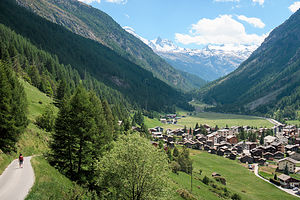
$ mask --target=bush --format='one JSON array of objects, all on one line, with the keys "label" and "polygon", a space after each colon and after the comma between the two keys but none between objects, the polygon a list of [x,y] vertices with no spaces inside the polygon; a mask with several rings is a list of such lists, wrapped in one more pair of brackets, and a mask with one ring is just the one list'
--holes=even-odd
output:
[{"label": "bush", "polygon": [[176,161],[172,161],[169,166],[170,166],[170,168],[174,174],[175,172],[177,175],[179,170],[180,172],[180,166]]},{"label": "bush", "polygon": [[273,183],[278,186],[282,185],[279,183],[281,182],[272,178],[271,178],[269,179],[271,183]]},{"label": "bush", "polygon": [[43,114],[37,117],[36,120],[36,125],[37,125],[41,128],[49,132],[53,131],[54,130],[55,122],[55,115],[54,108],[51,106],[47,106]]},{"label": "bush", "polygon": [[210,179],[206,176],[205,175],[202,181],[204,184],[208,185],[210,181]]},{"label": "bush", "polygon": [[178,189],[177,192],[183,199],[188,200],[196,200],[196,198],[188,191],[184,189]]},{"label": "bush", "polygon": [[241,200],[241,199],[240,195],[235,193],[235,194],[232,195],[231,199],[234,200]]},{"label": "bush", "polygon": [[216,181],[222,183],[220,184],[226,185],[226,179],[222,177],[215,177],[215,179]]}]

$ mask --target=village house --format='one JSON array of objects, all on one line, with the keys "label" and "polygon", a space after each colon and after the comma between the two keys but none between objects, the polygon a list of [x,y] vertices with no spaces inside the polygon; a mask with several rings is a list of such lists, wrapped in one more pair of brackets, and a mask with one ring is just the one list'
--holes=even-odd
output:
[{"label": "village house", "polygon": [[273,143],[276,139],[276,137],[268,135],[269,136],[264,137],[264,145],[267,146],[272,144],[270,143]]},{"label": "village house", "polygon": [[245,150],[249,150],[249,151],[257,147],[257,143],[255,142],[245,142]]},{"label": "village house", "polygon": [[284,171],[287,165],[287,168],[289,172],[290,173],[294,173],[296,169],[296,164],[300,162],[298,161],[297,161],[291,158],[288,157],[278,160],[278,169],[282,171]]},{"label": "village house", "polygon": [[271,146],[266,146],[265,148],[265,152],[268,152],[273,154],[274,153],[277,151],[275,147]]},{"label": "village house", "polygon": [[238,138],[237,137],[232,135],[233,136],[228,136],[226,139],[228,140],[226,141],[233,145],[237,144],[238,142]]},{"label": "village house", "polygon": [[163,139],[163,137],[162,132],[152,132],[152,137],[155,139],[159,139],[157,140],[162,139]]},{"label": "village house", "polygon": [[214,144],[214,139],[217,135],[217,132],[214,132],[208,135],[207,136],[207,141],[213,141]]},{"label": "village house", "polygon": [[297,151],[299,147],[298,143],[297,145],[287,145],[285,146],[285,150],[286,152],[290,151],[293,152],[297,152]]},{"label": "village house", "polygon": [[279,151],[284,153],[285,151],[284,145],[280,142],[274,142],[270,144],[272,145],[271,146],[275,147],[277,152],[278,151]]},{"label": "village house", "polygon": [[263,154],[263,158],[265,158],[267,160],[273,160],[274,159],[274,155],[272,153],[268,152],[267,152]]},{"label": "village house", "polygon": [[274,159],[280,159],[284,158],[284,153],[280,151],[276,151],[278,152],[274,153]]},{"label": "village house", "polygon": [[237,153],[232,153],[234,152],[230,153],[228,157],[226,157],[232,160],[235,160],[237,155],[235,154]]},{"label": "village house", "polygon": [[256,149],[252,149],[250,152],[252,157],[256,156],[257,157],[262,157],[263,153],[263,150],[259,148],[254,148]]},{"label": "village house", "polygon": [[285,126],[283,129],[284,134],[288,136],[295,135],[297,131],[296,128],[296,126],[292,125],[287,125],[289,126]]},{"label": "village house", "polygon": [[220,136],[222,136],[226,138],[226,137],[230,136],[234,136],[237,134],[233,133],[233,131],[226,129],[221,129],[217,131],[217,134]]},{"label": "village house", "polygon": [[279,133],[283,132],[283,130],[284,126],[282,125],[277,125],[279,126],[274,126],[273,129],[274,134],[277,135]]},{"label": "village house", "polygon": [[231,128],[232,132],[236,134],[240,133],[243,129],[243,127],[239,126],[232,126]]},{"label": "village house", "polygon": [[280,180],[280,185],[285,188],[290,188],[299,187],[300,183],[300,181],[289,176],[284,174],[282,174],[278,176],[279,182]]},{"label": "village house", "polygon": [[291,152],[289,155],[289,157],[297,161],[300,161],[300,154],[295,152]]},{"label": "village house", "polygon": [[245,163],[252,164],[254,162],[254,158],[248,155],[244,155],[246,156],[242,156],[240,159],[240,162]]},{"label": "village house", "polygon": [[220,142],[226,141],[226,137],[217,135],[214,137],[214,144],[215,144],[222,143]]}]

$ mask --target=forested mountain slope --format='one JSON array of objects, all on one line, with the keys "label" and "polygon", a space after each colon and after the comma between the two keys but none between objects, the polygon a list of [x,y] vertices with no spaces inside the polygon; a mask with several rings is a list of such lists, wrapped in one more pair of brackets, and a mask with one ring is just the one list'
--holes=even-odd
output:
[{"label": "forested mountain slope", "polygon": [[199,96],[204,102],[216,105],[215,110],[227,112],[254,112],[275,114],[275,117],[280,118],[285,117],[296,118],[295,110],[299,109],[300,73],[300,11],[297,11],[284,23],[272,31],[259,48],[244,62],[239,67],[239,68],[230,74],[210,84],[201,90]]},{"label": "forested mountain slope", "polygon": [[[165,111],[169,111],[174,108],[175,104],[186,105],[183,95],[174,89],[158,79],[153,77],[152,73],[125,59],[110,49],[102,45],[97,42],[77,35],[67,30],[61,26],[48,21],[15,4],[14,0],[4,0],[0,2],[0,22],[29,40],[25,41],[25,44],[30,43],[42,50],[51,54],[52,59],[48,60],[40,66],[39,73],[45,77],[48,73],[56,73],[55,64],[63,64],[72,70],[76,69],[74,80],[79,81],[91,76],[86,85],[97,88],[93,83],[96,82],[113,89],[112,91],[118,91],[129,100],[131,104],[150,110]],[[22,54],[27,51],[21,49],[19,53],[14,51],[18,42],[8,40],[12,38],[4,33],[4,37],[0,38],[7,42],[2,48],[3,51],[8,51],[4,49],[12,48],[12,54]],[[29,65],[33,65],[43,59],[34,53],[34,58],[28,57]],[[63,77],[54,76],[51,78],[58,82]],[[47,72],[42,71],[46,66]],[[55,89],[54,83],[52,88]],[[52,81],[48,81],[50,85]]]},{"label": "forested mountain slope", "polygon": [[62,25],[73,32],[82,36],[96,41],[112,49],[125,58],[153,73],[154,76],[174,87],[179,89],[188,90],[195,88],[199,88],[199,85],[206,84],[203,80],[199,78],[190,80],[188,74],[178,71],[157,55],[148,46],[138,39],[127,32],[108,15],[105,13],[97,9],[76,0],[16,0],[19,4],[29,9],[39,15],[55,23]]}]

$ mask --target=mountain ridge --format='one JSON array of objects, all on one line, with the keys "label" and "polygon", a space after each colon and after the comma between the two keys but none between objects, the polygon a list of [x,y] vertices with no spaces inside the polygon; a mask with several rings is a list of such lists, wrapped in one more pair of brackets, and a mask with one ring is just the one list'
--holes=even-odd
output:
[{"label": "mountain ridge", "polygon": [[299,102],[300,76],[300,27],[299,23],[300,17],[300,12],[299,10],[282,24],[273,30],[258,49],[232,73],[208,85],[199,92],[198,97],[207,103],[216,105],[215,110],[222,110],[225,112],[246,112],[273,115],[279,119],[286,117],[296,118],[295,112],[299,109],[300,102]]},{"label": "mountain ridge", "polygon": [[196,83],[192,82],[180,72],[174,68],[161,58],[154,53],[149,47],[128,33],[107,14],[91,6],[76,0],[17,0],[18,3],[35,13],[47,19],[48,20],[63,26],[75,33],[87,38],[94,40],[110,48],[123,57],[151,72],[158,78],[175,88],[183,90],[189,90],[198,88],[198,85],[203,85],[205,82],[199,79]]},{"label": "mountain ridge", "polygon": [[137,34],[133,28],[126,26],[125,25],[124,29],[133,35],[138,38],[150,47],[151,47],[153,51],[163,58],[170,64],[176,68],[183,71],[196,75],[203,79],[208,81],[212,81],[223,76],[228,74],[237,68],[242,62],[248,58],[251,54],[258,46],[256,45],[247,46],[245,45],[226,45],[220,46],[212,45],[208,45],[201,49],[195,49],[183,48],[176,45],[172,41],[158,37],[158,38],[151,40],[146,39]]}]

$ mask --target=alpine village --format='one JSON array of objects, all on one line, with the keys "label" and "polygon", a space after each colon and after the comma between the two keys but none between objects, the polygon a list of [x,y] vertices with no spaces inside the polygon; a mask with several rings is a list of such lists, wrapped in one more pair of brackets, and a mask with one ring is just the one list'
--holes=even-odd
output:
[{"label": "alpine village", "polygon": [[[159,0],[0,0],[0,200],[177,200],[267,200],[298,199],[300,195],[300,9],[300,1],[262,0],[207,0],[203,1]],[[159,34],[163,35],[165,39],[147,40]]]}]

